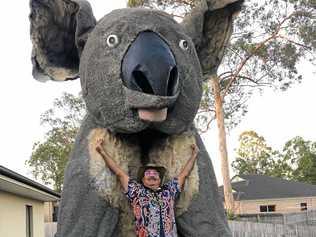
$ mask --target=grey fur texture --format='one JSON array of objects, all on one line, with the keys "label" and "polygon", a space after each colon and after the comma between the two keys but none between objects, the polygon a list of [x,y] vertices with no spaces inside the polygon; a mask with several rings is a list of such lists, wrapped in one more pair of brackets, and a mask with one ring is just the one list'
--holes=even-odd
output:
[{"label": "grey fur texture", "polygon": [[[120,206],[123,197],[116,179],[96,155],[93,147],[95,136],[108,137],[106,149],[111,150],[114,158],[131,177],[135,176],[135,172],[140,165],[140,150],[144,149],[142,134],[147,131],[154,131],[152,142],[148,152],[149,161],[166,166],[170,172],[168,178],[178,173],[187,158],[186,152],[190,143],[196,143],[200,149],[197,164],[191,175],[179,200],[176,220],[179,237],[225,237],[231,236],[224,213],[222,202],[219,197],[216,180],[211,162],[200,138],[194,128],[193,123],[202,95],[202,80],[208,75],[215,73],[222,58],[224,50],[232,31],[233,14],[240,9],[243,0],[201,0],[200,4],[186,17],[181,25],[176,22],[166,13],[145,9],[120,9],[112,12],[96,22],[89,4],[83,0],[31,0],[31,37],[33,45],[32,61],[33,65],[33,76],[40,81],[74,79],[80,76],[83,95],[87,106],[88,112],[79,132],[66,169],[56,237],[127,237],[134,236],[130,210],[124,205]],[[157,33],[168,45],[176,59],[179,77],[179,90],[175,96],[161,96],[145,94],[125,87],[121,77],[121,64],[125,54],[138,35],[145,30]],[[138,117],[137,110],[160,108],[168,108],[167,120],[159,123],[145,122]],[[108,35],[117,34],[120,43],[110,48],[106,43]],[[187,40],[189,47],[184,51],[179,45],[180,40]],[[159,134],[165,134],[156,139]]]}]

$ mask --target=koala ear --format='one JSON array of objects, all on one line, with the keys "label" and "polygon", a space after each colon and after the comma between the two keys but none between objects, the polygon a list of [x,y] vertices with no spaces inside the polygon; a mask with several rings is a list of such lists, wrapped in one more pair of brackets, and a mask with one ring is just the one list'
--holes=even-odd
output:
[{"label": "koala ear", "polygon": [[31,38],[33,46],[32,54],[33,72],[33,77],[39,81],[54,80],[61,81],[79,78],[79,67],[80,55],[83,49],[89,33],[95,27],[96,23],[90,4],[84,0],[31,0],[30,5],[31,11],[30,15],[31,29]]},{"label": "koala ear", "polygon": [[203,73],[208,75],[216,73],[216,72],[224,54],[225,47],[229,41],[232,31],[233,15],[241,10],[243,0],[201,0],[196,7],[192,9],[191,13],[185,17],[182,23],[187,33],[192,39],[195,45],[200,61],[202,67]]}]

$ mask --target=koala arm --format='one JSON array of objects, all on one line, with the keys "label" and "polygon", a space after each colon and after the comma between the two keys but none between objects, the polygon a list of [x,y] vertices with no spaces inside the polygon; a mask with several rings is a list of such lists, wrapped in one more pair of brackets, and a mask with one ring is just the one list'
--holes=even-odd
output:
[{"label": "koala arm", "polygon": [[103,140],[99,140],[96,149],[97,151],[101,156],[106,164],[112,172],[116,174],[116,175],[119,179],[122,186],[124,190],[124,192],[126,192],[128,191],[128,187],[129,177],[120,166],[115,163],[107,151],[103,148],[102,143],[103,145]]},{"label": "koala arm", "polygon": [[194,144],[191,145],[192,150],[192,154],[190,159],[187,162],[180,173],[177,178],[178,178],[179,185],[181,190],[183,189],[183,186],[186,178],[190,173],[193,167],[197,157],[198,157],[197,155],[199,151],[198,147]]}]

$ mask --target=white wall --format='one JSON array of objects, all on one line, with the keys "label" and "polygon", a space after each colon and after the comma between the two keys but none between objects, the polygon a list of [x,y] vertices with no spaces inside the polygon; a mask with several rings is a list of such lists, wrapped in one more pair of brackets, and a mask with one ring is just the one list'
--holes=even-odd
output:
[{"label": "white wall", "polygon": [[0,237],[26,237],[26,205],[32,206],[33,214],[33,237],[44,237],[44,203],[40,201],[30,199],[17,196],[6,192],[0,191]]}]

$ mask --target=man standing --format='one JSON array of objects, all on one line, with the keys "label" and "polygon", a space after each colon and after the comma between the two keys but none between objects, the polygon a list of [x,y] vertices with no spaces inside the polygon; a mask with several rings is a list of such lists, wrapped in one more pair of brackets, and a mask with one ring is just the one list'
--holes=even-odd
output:
[{"label": "man standing", "polygon": [[191,146],[192,150],[191,157],[187,162],[178,176],[175,177],[167,183],[162,185],[163,178],[166,170],[164,167],[153,165],[148,165],[140,168],[138,175],[138,181],[130,179],[128,175],[114,162],[108,153],[103,147],[104,139],[98,139],[96,149],[99,154],[100,154],[111,171],[116,174],[132,207],[135,219],[135,229],[138,237],[177,237],[177,233],[174,210],[174,203],[176,198],[182,189],[186,178],[190,173],[193,167],[199,151],[197,146],[193,144]]}]

